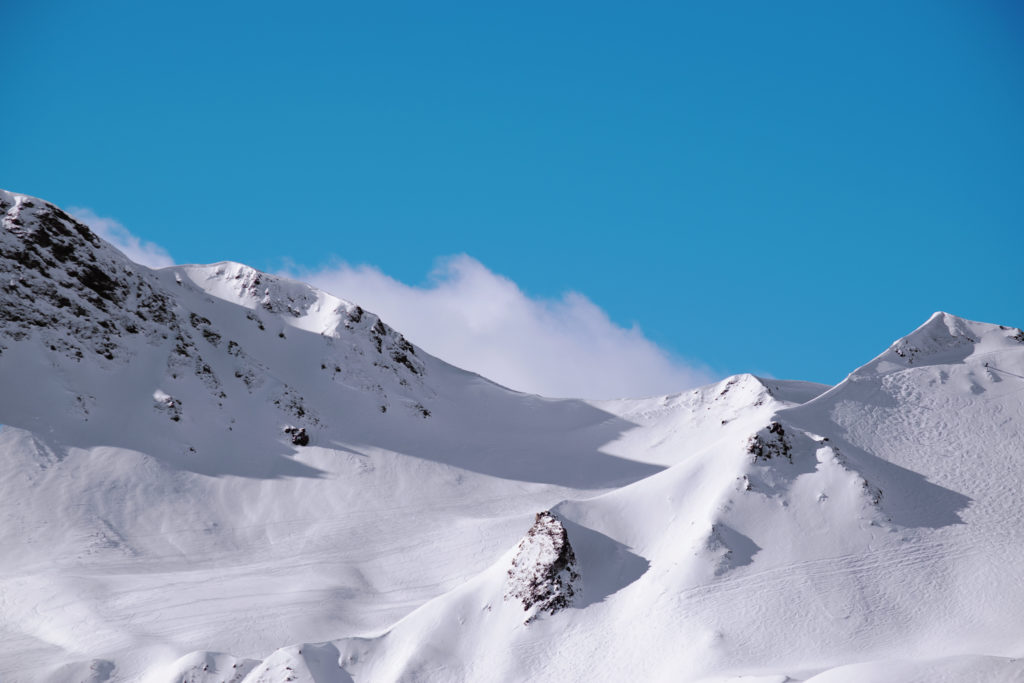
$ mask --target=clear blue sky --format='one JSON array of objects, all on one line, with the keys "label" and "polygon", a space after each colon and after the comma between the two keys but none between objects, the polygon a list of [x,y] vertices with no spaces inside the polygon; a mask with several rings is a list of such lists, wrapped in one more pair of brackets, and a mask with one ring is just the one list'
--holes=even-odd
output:
[{"label": "clear blue sky", "polygon": [[636,321],[654,342],[723,373],[750,371],[833,383],[939,309],[976,319],[1024,326],[1024,3],[1010,1],[643,3],[329,3],[105,2],[18,2],[4,9],[1,186],[116,218],[138,235],[163,245],[181,262],[242,261],[263,269],[324,264],[333,257],[372,265],[410,284],[423,281],[437,257],[466,252],[537,297],[579,290],[625,326]]}]

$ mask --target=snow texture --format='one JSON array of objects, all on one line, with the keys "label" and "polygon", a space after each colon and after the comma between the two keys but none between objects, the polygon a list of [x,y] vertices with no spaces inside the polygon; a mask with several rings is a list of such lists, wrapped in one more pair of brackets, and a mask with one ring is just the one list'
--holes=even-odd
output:
[{"label": "snow texture", "polygon": [[684,393],[616,402],[555,399],[517,393],[434,358],[364,308],[298,282],[233,263],[148,268],[133,262],[61,210],[39,199],[0,191],[0,661],[0,680],[121,682],[578,681],[1023,681],[1024,508],[1019,502],[1024,470],[1024,332],[938,313],[834,387],[740,375]]}]

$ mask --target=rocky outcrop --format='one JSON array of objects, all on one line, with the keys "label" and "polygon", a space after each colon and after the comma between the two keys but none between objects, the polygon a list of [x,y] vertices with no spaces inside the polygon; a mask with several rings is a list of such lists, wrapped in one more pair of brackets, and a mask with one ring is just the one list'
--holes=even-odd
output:
[{"label": "rocky outcrop", "polygon": [[123,338],[139,335],[153,340],[180,337],[173,300],[155,285],[147,270],[133,263],[101,240],[87,227],[53,205],[36,199],[0,191],[0,269],[5,274],[0,287],[0,337],[16,341],[39,332],[51,350],[79,360],[90,351],[111,360],[119,354]]},{"label": "rocky outcrop", "polygon": [[782,458],[792,462],[792,447],[783,427],[779,422],[773,421],[767,427],[751,437],[747,446],[747,452],[753,455],[753,462],[762,462]]},{"label": "rocky outcrop", "polygon": [[579,589],[580,576],[577,570],[575,553],[572,548],[564,525],[549,510],[537,514],[533,525],[519,544],[511,565],[507,572],[507,586],[504,598],[508,601],[518,601],[526,612],[535,610],[525,623],[530,623],[545,612],[553,614],[570,606]]},{"label": "rocky outcrop", "polygon": [[292,426],[287,426],[282,430],[291,437],[291,444],[298,446],[307,446],[310,440],[307,432],[305,428]]}]

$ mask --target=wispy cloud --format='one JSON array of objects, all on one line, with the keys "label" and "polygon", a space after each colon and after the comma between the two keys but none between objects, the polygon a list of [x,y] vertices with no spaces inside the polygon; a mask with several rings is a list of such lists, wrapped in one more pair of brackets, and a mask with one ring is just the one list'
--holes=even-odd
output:
[{"label": "wispy cloud", "polygon": [[423,349],[445,360],[515,389],[549,396],[599,398],[650,396],[680,391],[715,379],[707,369],[680,360],[646,338],[638,327],[625,328],[615,324],[603,310],[580,294],[570,292],[557,299],[530,298],[511,280],[493,272],[467,254],[443,259],[426,287],[411,286],[393,279],[374,267],[343,264],[314,271],[288,273],[373,311]]},{"label": "wispy cloud", "polygon": [[119,222],[111,218],[98,216],[91,209],[80,207],[70,207],[68,211],[75,218],[88,226],[100,237],[113,245],[135,262],[149,267],[156,268],[174,265],[174,261],[164,248],[154,243],[143,240],[133,234]]}]

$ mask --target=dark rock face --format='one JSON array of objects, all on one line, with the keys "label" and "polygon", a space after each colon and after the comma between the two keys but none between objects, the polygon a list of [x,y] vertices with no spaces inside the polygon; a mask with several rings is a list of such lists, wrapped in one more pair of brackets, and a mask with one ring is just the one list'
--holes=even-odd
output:
[{"label": "dark rock face", "polygon": [[283,431],[291,436],[291,441],[293,445],[300,446],[308,446],[310,439],[305,428],[291,426],[287,426]]},{"label": "dark rock face", "polygon": [[529,624],[544,612],[553,614],[570,606],[579,587],[580,576],[576,566],[576,558],[564,526],[549,510],[536,514],[535,522],[519,545],[511,566],[507,573],[508,579],[504,599],[519,601],[526,612],[537,606],[537,611],[524,622]]},{"label": "dark rock face", "polygon": [[777,458],[784,458],[792,463],[792,447],[782,425],[778,422],[773,421],[765,429],[751,437],[748,443],[747,450],[753,457],[753,462],[767,461]]},{"label": "dark rock face", "polygon": [[113,360],[119,348],[118,339],[126,335],[142,334],[149,337],[177,332],[174,304],[153,282],[147,272],[104,243],[85,226],[51,204],[31,201],[23,197],[4,194],[8,199],[0,201],[2,224],[0,231],[0,268],[4,279],[0,286],[0,335],[17,340],[39,330],[61,330],[74,340],[54,344],[57,350],[78,358],[89,351]]}]

